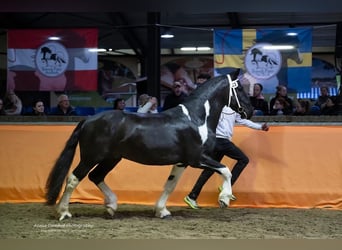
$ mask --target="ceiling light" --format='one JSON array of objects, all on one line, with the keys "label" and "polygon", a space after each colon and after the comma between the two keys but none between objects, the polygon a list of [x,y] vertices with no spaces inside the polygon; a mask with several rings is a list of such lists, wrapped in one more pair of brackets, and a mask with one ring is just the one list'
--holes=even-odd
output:
[{"label": "ceiling light", "polygon": [[168,32],[169,33],[165,33],[161,35],[161,38],[168,39],[175,37],[174,36],[172,33]]},{"label": "ceiling light", "polygon": [[171,32],[169,28],[165,29],[165,31],[160,37],[165,39],[169,39],[174,37],[173,33]]},{"label": "ceiling light", "polygon": [[180,48],[181,50],[182,51],[196,51],[196,47],[184,47]]},{"label": "ceiling light", "polygon": [[209,47],[183,47],[179,49],[182,51],[208,51],[212,49]]},{"label": "ceiling light", "polygon": [[207,51],[211,49],[210,47],[197,47],[197,50],[200,51]]},{"label": "ceiling light", "polygon": [[267,45],[262,47],[264,48],[262,49],[269,50],[290,50],[294,49],[294,46],[292,45]]},{"label": "ceiling light", "polygon": [[49,40],[61,40],[61,38],[59,37],[52,36],[47,39]]},{"label": "ceiling light", "polygon": [[87,50],[90,52],[106,52],[107,50],[103,48],[91,48]]}]

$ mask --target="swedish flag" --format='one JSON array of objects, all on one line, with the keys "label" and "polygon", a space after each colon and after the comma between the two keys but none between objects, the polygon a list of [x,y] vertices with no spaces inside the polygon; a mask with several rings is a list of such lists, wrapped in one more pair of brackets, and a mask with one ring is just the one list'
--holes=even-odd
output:
[{"label": "swedish flag", "polygon": [[241,68],[245,78],[252,84],[258,82],[264,84],[264,93],[274,93],[277,85],[281,84],[287,86],[289,92],[296,92],[309,91],[311,87],[312,45],[312,28],[289,28],[287,29],[219,29],[214,31],[214,66],[216,75],[229,73],[237,68]]}]

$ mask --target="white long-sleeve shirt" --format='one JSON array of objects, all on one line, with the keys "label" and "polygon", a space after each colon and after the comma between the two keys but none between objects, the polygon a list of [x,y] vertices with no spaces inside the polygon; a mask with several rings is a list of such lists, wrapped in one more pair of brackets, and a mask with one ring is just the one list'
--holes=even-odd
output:
[{"label": "white long-sleeve shirt", "polygon": [[222,110],[220,117],[219,122],[216,129],[216,137],[218,138],[222,138],[231,140],[232,139],[234,127],[236,123],[242,125],[246,126],[253,129],[260,130],[262,129],[262,125],[247,119],[242,119],[241,116],[229,107],[225,106]]}]

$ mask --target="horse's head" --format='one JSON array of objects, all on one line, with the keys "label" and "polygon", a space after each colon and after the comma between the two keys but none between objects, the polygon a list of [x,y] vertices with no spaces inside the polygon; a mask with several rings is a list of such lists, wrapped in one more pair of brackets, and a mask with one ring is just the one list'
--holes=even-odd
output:
[{"label": "horse's head", "polygon": [[235,79],[236,80],[232,80],[232,78],[229,73],[227,76],[227,79],[230,85],[228,104],[232,109],[240,114],[242,118],[250,118],[253,114],[253,107],[250,102],[250,99],[237,77],[238,74],[234,73]]}]

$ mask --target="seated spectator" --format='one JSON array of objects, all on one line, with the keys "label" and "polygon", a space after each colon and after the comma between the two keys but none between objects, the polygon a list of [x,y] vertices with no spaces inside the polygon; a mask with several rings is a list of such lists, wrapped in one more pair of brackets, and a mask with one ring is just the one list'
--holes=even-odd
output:
[{"label": "seated spectator", "polygon": [[143,94],[139,96],[139,107],[137,111],[139,113],[158,113],[158,108],[157,110],[158,105],[158,101],[156,97],[152,97],[146,94]]},{"label": "seated spectator", "polygon": [[113,104],[113,109],[116,110],[124,110],[126,106],[125,100],[121,98],[117,98],[117,100],[116,98]]},{"label": "seated spectator", "polygon": [[36,116],[44,116],[46,115],[45,111],[45,107],[43,101],[39,100],[35,100],[37,101],[34,101],[32,108],[33,110],[31,114],[29,115]]},{"label": "seated spectator", "polygon": [[290,106],[288,102],[283,97],[279,97],[275,99],[274,104],[271,111],[270,115],[291,115],[292,113],[292,109],[290,109]]},{"label": "seated spectator", "polygon": [[337,106],[334,101],[332,97],[329,97],[326,101],[326,102],[321,105],[321,115],[337,115],[338,111],[337,113]]},{"label": "seated spectator", "polygon": [[18,96],[12,91],[11,90],[7,92],[4,102],[4,107],[6,115],[20,115],[22,111],[22,102]]},{"label": "seated spectator", "polygon": [[165,97],[164,105],[163,106],[163,110],[166,110],[175,107],[179,104],[183,102],[187,96],[183,91],[183,85],[181,81],[176,80],[173,84],[172,89],[172,93],[171,93]]},{"label": "seated spectator", "polygon": [[269,110],[268,103],[265,99],[262,93],[263,89],[263,85],[259,83],[255,83],[253,87],[253,96],[250,97],[250,99],[251,103],[254,108],[254,115],[259,116],[269,115]]},{"label": "seated spectator", "polygon": [[57,99],[58,103],[56,108],[51,112],[51,115],[55,115],[70,116],[77,115],[76,111],[75,110],[70,104],[70,102],[68,96],[65,94],[61,94]]},{"label": "seated spectator", "polygon": [[320,109],[318,110],[322,110],[322,105],[325,105],[326,102],[330,96],[329,95],[329,88],[325,86],[321,86],[320,89],[320,96],[318,96],[317,100],[314,104],[314,106],[316,106]]},{"label": "seated spectator", "polygon": [[273,112],[272,113],[275,102],[278,97],[282,97],[286,101],[287,105],[286,110],[287,108],[286,113],[288,114],[292,114],[293,110],[293,102],[291,98],[287,96],[287,90],[286,86],[282,85],[278,85],[276,88],[276,93],[275,97],[273,97],[270,101],[270,114],[271,112],[274,116],[274,113],[278,113],[277,112]]},{"label": "seated spectator", "polygon": [[306,115],[310,115],[311,106],[309,101],[307,100],[302,99],[298,99],[296,103],[295,108],[293,115],[298,116]]},{"label": "seated spectator", "polygon": [[6,115],[6,113],[4,107],[4,103],[2,99],[0,97],[0,115]]}]

